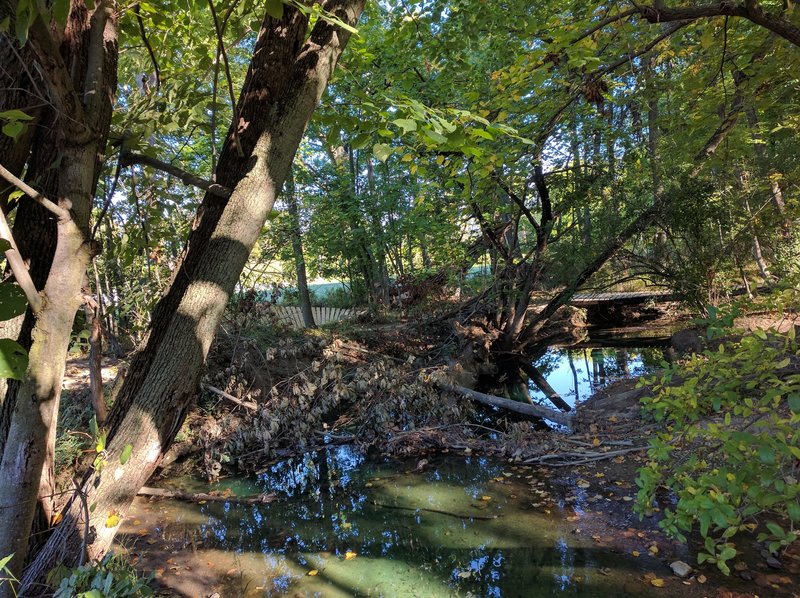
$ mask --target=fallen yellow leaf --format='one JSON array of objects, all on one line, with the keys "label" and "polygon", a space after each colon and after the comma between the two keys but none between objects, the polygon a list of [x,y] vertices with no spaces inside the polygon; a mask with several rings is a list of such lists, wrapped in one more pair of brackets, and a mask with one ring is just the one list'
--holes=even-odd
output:
[{"label": "fallen yellow leaf", "polygon": [[664,579],[659,578],[655,578],[650,580],[651,585],[659,588],[664,587],[665,583]]},{"label": "fallen yellow leaf", "polygon": [[357,554],[358,553],[348,550],[345,554],[345,560],[352,560],[356,558]]},{"label": "fallen yellow leaf", "polygon": [[634,557],[639,557],[641,553],[639,551],[635,550],[631,552]]},{"label": "fallen yellow leaf", "polygon": [[310,576],[317,576],[318,574],[318,570],[315,569],[313,570],[308,571],[307,575]]}]

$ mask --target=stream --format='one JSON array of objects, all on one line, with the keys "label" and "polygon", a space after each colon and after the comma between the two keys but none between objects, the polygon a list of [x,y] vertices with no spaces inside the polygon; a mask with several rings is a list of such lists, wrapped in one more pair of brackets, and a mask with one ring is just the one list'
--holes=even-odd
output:
[{"label": "stream", "polygon": [[[697,596],[672,575],[664,562],[647,552],[648,539],[629,507],[636,488],[627,479],[599,494],[571,471],[539,469],[454,451],[419,461],[370,460],[346,444],[282,461],[254,477],[230,478],[211,484],[187,477],[160,481],[165,488],[230,496],[276,495],[272,504],[241,505],[230,502],[194,503],[138,498],[118,535],[118,544],[133,556],[141,570],[152,572],[160,584],[177,596],[321,596],[519,597],[565,595],[600,597],[624,595]],[[573,405],[604,384],[621,376],[639,375],[665,359],[661,348],[616,348],[552,349],[536,362],[556,390]],[[648,581],[672,576],[671,583],[657,589]]]},{"label": "stream", "polygon": [[[542,596],[559,595],[614,596],[632,589],[640,596],[651,593],[642,577],[649,570],[668,578],[669,568],[645,552],[638,557],[605,547],[593,539],[618,531],[599,524],[589,494],[568,481],[553,483],[544,471],[510,465],[494,459],[451,453],[434,459],[418,471],[414,462],[370,462],[346,445],[278,463],[255,478],[226,479],[212,486],[192,479],[170,480],[169,487],[195,492],[211,490],[243,496],[273,491],[279,499],[270,505],[194,504],[168,500],[137,500],[118,541],[140,557],[138,567],[155,572],[159,581],[181,596],[303,596],[343,597],[348,596]],[[592,536],[575,533],[585,519],[592,519]]]}]

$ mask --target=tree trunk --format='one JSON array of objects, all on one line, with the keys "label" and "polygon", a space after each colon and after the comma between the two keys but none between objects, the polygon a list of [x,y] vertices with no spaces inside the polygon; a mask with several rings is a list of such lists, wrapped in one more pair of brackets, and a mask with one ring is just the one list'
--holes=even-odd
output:
[{"label": "tree trunk", "polygon": [[304,326],[308,328],[317,328],[314,320],[307,278],[305,262],[302,245],[302,238],[294,179],[290,176],[286,186],[286,191],[291,230],[291,240],[296,269],[298,289],[301,310]]},{"label": "tree trunk", "polygon": [[[19,574],[25,560],[38,499],[42,499],[43,519],[49,520],[52,490],[55,428],[66,358],[74,317],[81,301],[81,289],[92,248],[85,238],[102,154],[110,122],[111,102],[116,84],[117,35],[115,13],[106,2],[99,2],[92,14],[82,5],[73,6],[64,30],[57,32],[58,42],[53,41],[54,29],[40,17],[30,25],[28,46],[59,118],[51,117],[46,135],[38,130],[28,170],[28,178],[36,176],[64,213],[56,224],[51,215],[27,197],[22,199],[13,232],[23,247],[31,241],[47,243],[53,240],[54,254],[34,252],[30,272],[35,287],[41,288],[41,304],[34,319],[29,311],[26,317],[30,332],[29,364],[24,379],[8,393],[4,405],[2,426],[7,432],[0,468],[0,511],[6,524],[0,527],[0,555],[15,554],[8,566],[13,575]],[[5,583],[0,589],[0,597],[12,596],[16,589]],[[28,218],[24,212],[29,209],[39,217]],[[58,158],[58,168],[52,167],[54,155]],[[24,324],[20,340],[28,333]],[[46,229],[51,226],[55,232],[51,235]],[[68,112],[72,118],[62,118]]]},{"label": "tree trunk", "polygon": [[[91,536],[85,539],[90,558],[101,557],[109,548],[119,524],[114,515],[125,515],[137,491],[145,484],[181,426],[196,391],[203,363],[231,293],[287,174],[307,124],[350,34],[320,19],[305,44],[308,17],[286,4],[282,20],[265,17],[236,111],[240,122],[233,123],[219,157],[216,181],[233,191],[227,200],[207,193],[170,286],[156,307],[144,349],[134,357],[109,419],[110,430],[106,466],[101,472],[89,471],[82,487],[94,509],[90,517]],[[26,571],[22,589],[30,593],[67,550],[68,562],[76,561],[82,542],[81,501],[73,499],[61,522],[58,537],[52,537]],[[353,26],[363,10],[364,0],[328,0],[322,7]],[[233,141],[233,127],[237,127],[243,158],[239,156]],[[119,458],[128,445],[132,447],[130,460],[122,466]]]}]

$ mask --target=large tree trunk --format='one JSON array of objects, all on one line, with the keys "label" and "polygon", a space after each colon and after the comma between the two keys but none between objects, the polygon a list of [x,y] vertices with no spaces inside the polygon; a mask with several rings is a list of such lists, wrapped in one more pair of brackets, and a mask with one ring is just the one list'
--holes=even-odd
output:
[{"label": "large tree trunk", "polygon": [[[116,83],[117,32],[114,12],[107,2],[99,2],[91,14],[81,3],[73,5],[64,30],[57,31],[39,17],[31,26],[28,45],[59,118],[51,120],[47,138],[37,137],[28,171],[29,178],[38,171],[48,193],[57,203],[60,216],[56,224],[49,212],[44,214],[34,209],[26,216],[33,200],[23,198],[15,220],[14,234],[20,241],[21,251],[31,253],[31,240],[37,250],[54,240],[53,253],[36,254],[29,273],[35,286],[42,289],[35,319],[28,313],[21,337],[29,333],[29,365],[24,379],[8,393],[4,406],[3,427],[7,434],[0,464],[0,508],[5,524],[0,527],[0,555],[15,554],[9,566],[12,573],[18,574],[25,559],[38,498],[42,492],[52,494],[55,429],[66,357],[74,316],[80,304],[81,289],[92,247],[86,238],[98,170],[98,157],[103,151],[110,121],[111,101]],[[12,596],[14,588],[5,583],[0,589],[0,596]],[[43,501],[44,519],[48,518],[49,501]],[[60,167],[52,168],[52,155],[59,157]],[[35,224],[35,228],[25,228],[25,224]],[[40,159],[50,154],[50,161]],[[68,112],[72,118],[62,118]]]},{"label": "large tree trunk", "polygon": [[[112,516],[125,514],[138,490],[149,478],[183,422],[197,387],[204,360],[234,286],[288,173],[300,140],[350,34],[320,19],[304,45],[308,19],[293,7],[285,5],[283,19],[265,18],[237,107],[239,122],[233,123],[219,160],[216,181],[233,191],[228,200],[209,194],[205,196],[179,266],[175,270],[170,288],[155,308],[145,348],[134,357],[109,419],[110,431],[106,468],[89,474],[82,485],[89,504],[95,505],[89,521],[90,537],[85,538],[90,558],[101,557],[108,549],[120,523]],[[23,590],[31,593],[47,572],[67,553],[70,561],[76,560],[81,549],[83,530],[81,500],[73,499],[54,535],[25,572]],[[352,26],[363,11],[364,0],[328,0],[322,6]],[[239,156],[233,141],[233,127],[237,127],[243,156]],[[130,460],[122,466],[119,458],[129,444],[132,448]]]}]

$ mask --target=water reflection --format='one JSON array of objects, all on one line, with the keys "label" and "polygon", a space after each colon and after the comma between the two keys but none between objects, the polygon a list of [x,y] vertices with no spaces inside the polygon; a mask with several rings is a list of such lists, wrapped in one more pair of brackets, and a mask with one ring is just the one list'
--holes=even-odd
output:
[{"label": "water reflection", "polygon": [[[308,596],[541,596],[559,594],[596,596],[617,595],[624,580],[638,574],[640,563],[631,557],[612,554],[573,534],[573,526],[565,522],[567,515],[576,513],[562,501],[567,487],[555,487],[528,468],[514,467],[485,457],[457,456],[433,461],[424,471],[410,471],[414,464],[365,462],[363,456],[348,447],[337,447],[274,465],[254,478],[225,480],[213,486],[213,490],[241,495],[275,492],[283,498],[270,505],[236,505],[232,503],[184,504],[173,502],[137,503],[135,518],[160,518],[159,540],[180,540],[195,551],[195,559],[206,569],[233,567],[242,574],[236,594],[255,596],[301,595]],[[209,491],[208,485],[192,480],[179,481],[189,491]],[[546,494],[532,504],[532,487]],[[606,567],[616,572],[607,576]]]},{"label": "water reflection", "polygon": [[[656,347],[642,348],[618,348],[550,349],[534,363],[535,367],[543,374],[550,386],[572,407],[591,396],[595,391],[611,382],[622,378],[639,376],[660,367],[665,358],[664,349]],[[536,402],[547,402],[546,394],[532,382],[528,382],[528,390],[532,399]]]}]

